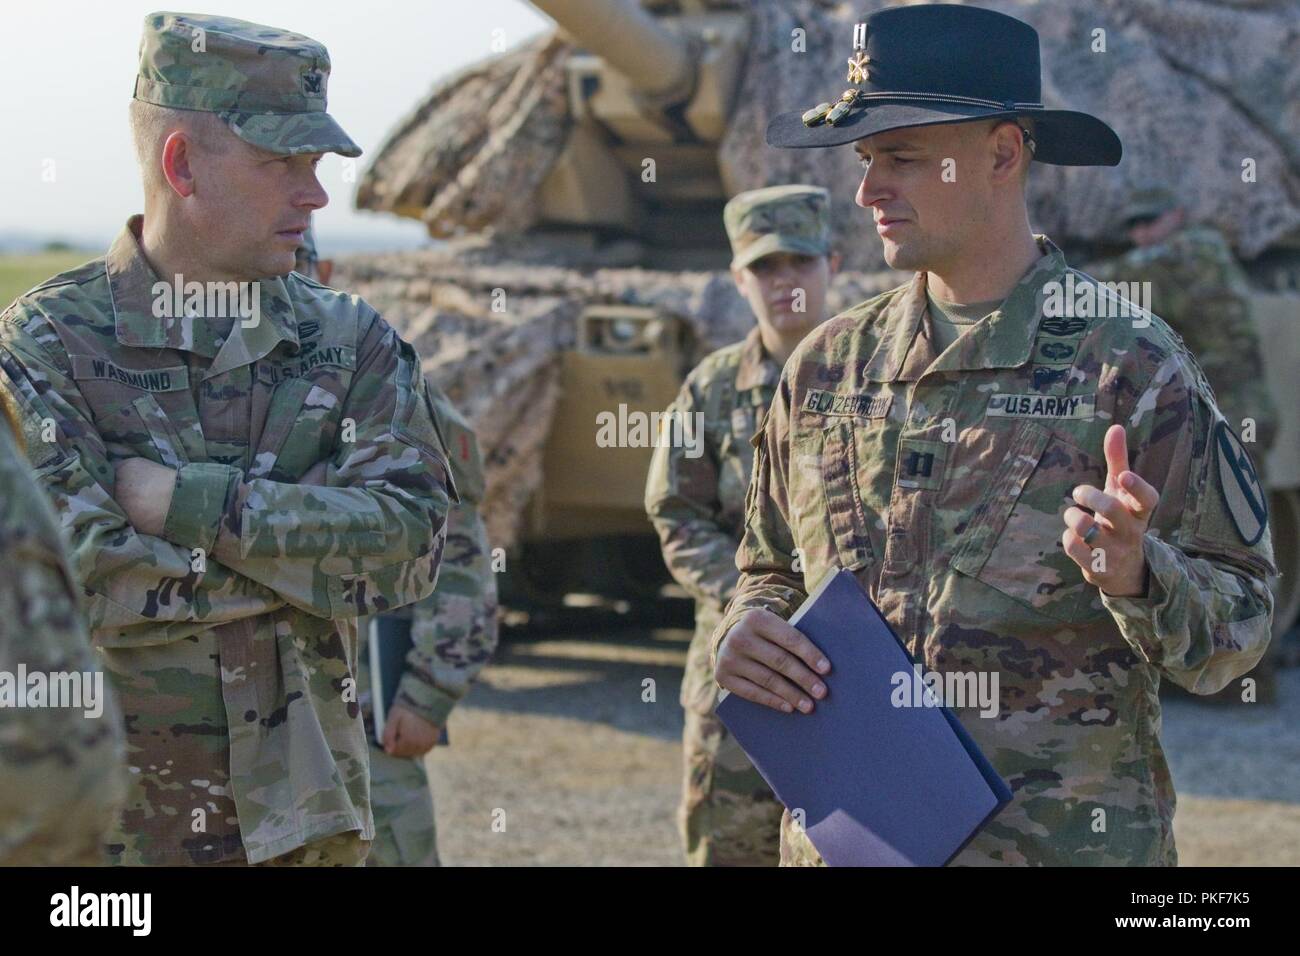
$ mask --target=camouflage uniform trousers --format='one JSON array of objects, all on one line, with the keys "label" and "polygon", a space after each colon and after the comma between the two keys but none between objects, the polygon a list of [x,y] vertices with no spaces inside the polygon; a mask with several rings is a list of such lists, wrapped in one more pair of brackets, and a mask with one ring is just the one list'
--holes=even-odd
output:
[{"label": "camouflage uniform trousers", "polygon": [[358,867],[364,865],[372,843],[361,838],[359,832],[354,830],[333,835],[296,848],[289,852],[255,864],[249,864],[246,859],[228,860],[209,865],[220,866],[296,867],[301,866],[332,867]]},{"label": "camouflage uniform trousers", "polygon": [[366,866],[397,866],[434,867],[440,865],[436,841],[434,810],[427,769],[422,758],[392,757],[374,745],[370,747],[371,806],[374,817],[375,837]]},{"label": "camouflage uniform trousers", "polygon": [[709,638],[719,616],[704,611],[698,615],[696,630],[688,650],[682,697],[685,713],[683,795],[677,818],[689,866],[776,866],[779,860],[780,824],[784,807],[712,710],[716,691],[709,662]]}]

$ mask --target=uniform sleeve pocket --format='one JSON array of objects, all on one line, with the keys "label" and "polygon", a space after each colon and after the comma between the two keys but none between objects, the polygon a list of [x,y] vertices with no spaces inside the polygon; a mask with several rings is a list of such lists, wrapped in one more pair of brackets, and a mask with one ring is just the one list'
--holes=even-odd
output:
[{"label": "uniform sleeve pocket", "polygon": [[392,429],[398,440],[418,450],[427,459],[440,466],[445,478],[449,499],[454,503],[459,503],[460,499],[448,458],[447,443],[439,428],[437,412],[430,400],[429,393],[419,366],[418,357],[411,346],[404,342],[400,342],[397,376],[397,391]]},{"label": "uniform sleeve pocket", "polygon": [[426,390],[416,354],[406,342],[400,342],[393,427],[394,434],[401,440],[436,459],[445,459],[445,443],[437,429],[436,418],[430,407],[426,397]]},{"label": "uniform sleeve pocket", "polygon": [[1097,588],[1085,582],[1081,570],[1065,552],[1061,540],[1065,528],[1063,514],[1072,504],[1072,489],[1080,484],[1104,485],[1104,463],[1035,422],[1025,422],[971,517],[952,556],[952,568],[1051,618],[1069,624],[1105,612]]}]

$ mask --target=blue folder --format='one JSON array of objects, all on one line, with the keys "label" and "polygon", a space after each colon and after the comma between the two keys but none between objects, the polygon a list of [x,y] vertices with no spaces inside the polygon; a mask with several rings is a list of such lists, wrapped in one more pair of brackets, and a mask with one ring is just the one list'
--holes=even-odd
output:
[{"label": "blue folder", "polygon": [[823,679],[829,692],[809,714],[786,714],[727,693],[715,712],[786,807],[803,811],[804,830],[829,866],[939,866],[948,863],[1012,797],[1011,791],[952,713],[943,706],[897,707],[891,702],[897,672],[913,674],[914,661],[852,573],[838,568],[827,573],[790,622],[825,653],[833,668]]}]

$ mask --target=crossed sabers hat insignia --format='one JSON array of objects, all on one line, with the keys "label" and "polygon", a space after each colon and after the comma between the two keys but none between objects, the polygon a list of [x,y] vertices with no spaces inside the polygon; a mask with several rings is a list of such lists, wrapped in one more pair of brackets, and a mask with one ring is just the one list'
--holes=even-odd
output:
[{"label": "crossed sabers hat insignia", "polygon": [[[807,125],[815,125],[824,121],[833,125],[847,115],[857,100],[859,90],[855,88],[845,91],[837,102],[833,103],[828,102],[822,103],[803,114],[803,122]],[[869,68],[872,58],[862,49],[857,49],[854,55],[847,60],[848,69],[847,82],[861,84],[870,79]]]},{"label": "crossed sabers hat insignia", "polygon": [[869,79],[868,65],[871,61],[871,57],[867,55],[862,50],[858,50],[855,55],[847,60],[849,71],[847,77],[848,82],[859,84]]}]

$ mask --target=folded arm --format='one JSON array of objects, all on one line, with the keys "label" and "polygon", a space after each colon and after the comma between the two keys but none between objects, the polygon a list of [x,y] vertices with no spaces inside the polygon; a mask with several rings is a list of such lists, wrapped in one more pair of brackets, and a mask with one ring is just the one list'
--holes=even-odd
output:
[{"label": "folded arm", "polygon": [[444,542],[449,486],[445,453],[428,403],[416,353],[376,315],[362,343],[352,384],[340,410],[343,427],[330,459],[328,487],[248,477],[240,468],[216,463],[194,463],[181,466],[162,536],[176,545],[208,549],[218,561],[278,593],[290,604],[316,616],[332,618],[378,613],[422,599],[432,591]]},{"label": "folded arm", "polygon": [[36,334],[27,332],[21,305],[0,321],[0,386],[9,392],[20,410],[30,456],[40,484],[56,507],[68,545],[72,570],[86,594],[86,613],[95,642],[120,645],[164,643],[186,637],[221,623],[266,613],[286,604],[280,595],[207,556],[196,555],[190,548],[136,532],[113,497],[114,471],[87,406],[70,374],[70,364],[51,328],[38,315],[31,324]]}]

